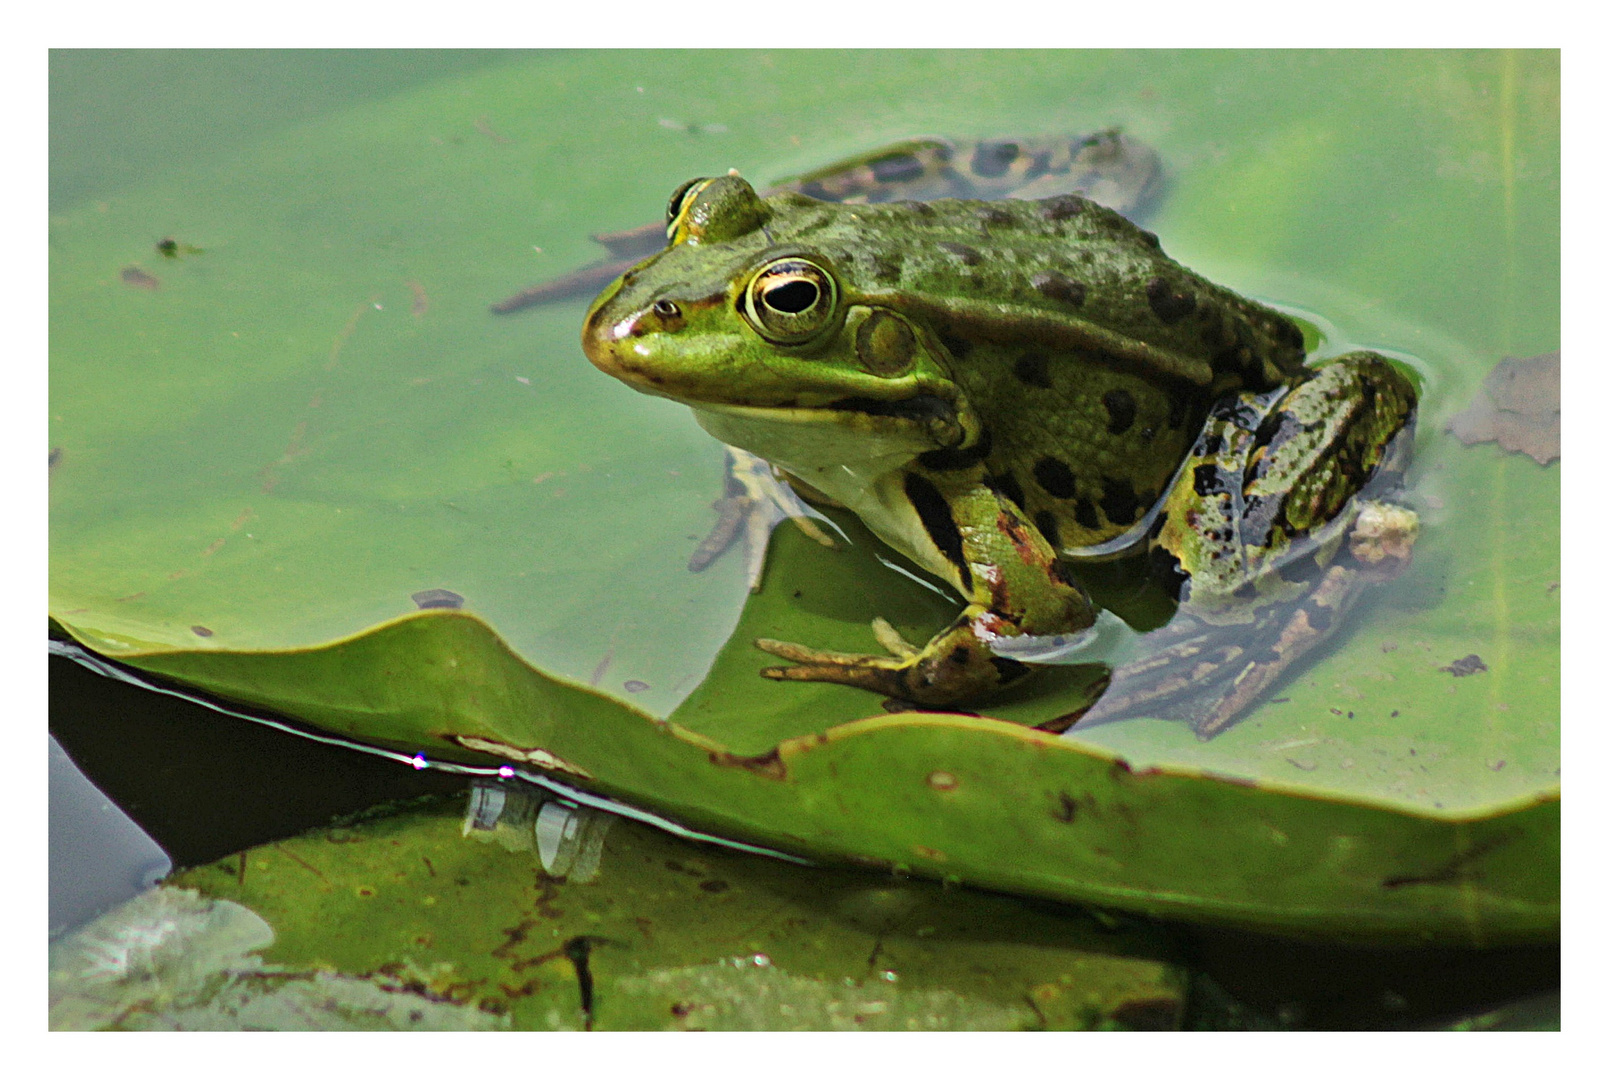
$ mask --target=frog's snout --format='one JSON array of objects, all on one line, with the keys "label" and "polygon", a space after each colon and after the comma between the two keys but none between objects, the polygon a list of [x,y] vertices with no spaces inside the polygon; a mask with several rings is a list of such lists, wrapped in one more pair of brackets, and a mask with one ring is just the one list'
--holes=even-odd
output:
[{"label": "frog's snout", "polygon": [[589,360],[603,372],[648,390],[643,384],[657,385],[663,381],[645,368],[645,352],[636,344],[640,339],[656,334],[673,332],[682,328],[685,318],[681,305],[668,299],[660,299],[640,308],[623,308],[605,299],[588,312],[582,332],[582,347]]}]

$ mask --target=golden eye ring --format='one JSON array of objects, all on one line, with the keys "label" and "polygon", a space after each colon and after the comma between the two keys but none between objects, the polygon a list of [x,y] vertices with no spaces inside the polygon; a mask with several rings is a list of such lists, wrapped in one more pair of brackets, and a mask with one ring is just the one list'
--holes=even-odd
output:
[{"label": "golden eye ring", "polygon": [[742,313],[751,326],[766,340],[779,345],[800,345],[812,341],[834,326],[839,307],[837,285],[834,277],[825,267],[804,256],[787,256],[765,263],[752,277],[743,295]]}]

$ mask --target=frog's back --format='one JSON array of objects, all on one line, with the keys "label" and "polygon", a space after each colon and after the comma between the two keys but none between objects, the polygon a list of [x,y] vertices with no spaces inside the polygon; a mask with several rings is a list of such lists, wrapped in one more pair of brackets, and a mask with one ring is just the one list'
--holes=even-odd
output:
[{"label": "frog's back", "polygon": [[1100,205],[1071,195],[1036,201],[943,201],[848,207],[824,206],[794,196],[796,213],[777,215],[797,226],[774,235],[779,243],[796,242],[826,254],[865,300],[902,311],[936,336],[954,362],[954,376],[984,421],[986,435],[969,449],[924,455],[924,466],[966,468],[984,459],[993,484],[1026,512],[1054,546],[1070,551],[1136,540],[1188,451],[1211,403],[1235,388],[1270,389],[1300,376],[1304,348],[1299,327],[1280,314],[1214,285],[1165,256],[1155,236]]},{"label": "frog's back", "polygon": [[796,223],[774,232],[778,242],[796,241],[827,254],[864,295],[896,297],[955,338],[1044,341],[1047,334],[1104,346],[1114,363],[1163,369],[1161,376],[1221,391],[1238,386],[1263,387],[1282,383],[1301,367],[1304,347],[1299,329],[1282,315],[1215,285],[1165,256],[1156,236],[1097,203],[1073,194],[1041,200],[943,200],[860,206],[826,205],[799,196],[783,195],[771,199],[787,208],[772,224]]}]

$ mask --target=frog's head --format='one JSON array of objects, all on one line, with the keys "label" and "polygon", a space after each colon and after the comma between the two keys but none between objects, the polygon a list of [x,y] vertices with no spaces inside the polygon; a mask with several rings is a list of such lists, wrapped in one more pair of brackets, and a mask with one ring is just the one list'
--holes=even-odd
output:
[{"label": "frog's head", "polygon": [[666,217],[670,246],[624,273],[595,300],[586,317],[581,343],[592,364],[641,391],[685,402],[701,414],[739,412],[772,425],[831,426],[841,434],[846,428],[914,451],[961,446],[977,436],[980,424],[939,360],[942,350],[925,329],[889,307],[871,302],[841,268],[854,265],[851,209],[788,193],[763,199],[736,173],[687,182],[672,196]]}]

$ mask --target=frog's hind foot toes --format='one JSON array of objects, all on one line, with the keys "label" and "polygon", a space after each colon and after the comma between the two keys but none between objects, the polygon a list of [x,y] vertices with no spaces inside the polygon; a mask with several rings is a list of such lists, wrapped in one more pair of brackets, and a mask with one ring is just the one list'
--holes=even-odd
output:
[{"label": "frog's hind foot toes", "polygon": [[861,688],[892,698],[910,699],[912,695],[902,676],[904,670],[912,666],[912,659],[836,652],[815,649],[795,643],[760,637],[754,644],[763,651],[792,662],[792,666],[775,666],[762,669],[760,673],[765,678],[784,681],[829,682]]},{"label": "frog's hind foot toes", "polygon": [[1161,632],[1170,643],[1133,662],[1116,668],[1107,692],[1077,721],[1077,727],[1089,727],[1118,720],[1149,716],[1185,720],[1203,741],[1216,737],[1247,713],[1262,694],[1273,686],[1298,660],[1331,635],[1373,575],[1363,576],[1354,565],[1332,565],[1311,591],[1282,617],[1239,628],[1212,625],[1196,618]]},{"label": "frog's hind foot toes", "polygon": [[909,659],[918,655],[921,650],[907,641],[891,623],[879,616],[872,621],[872,629],[879,644],[890,654],[901,659]]},{"label": "frog's hind foot toes", "polygon": [[1379,501],[1368,501],[1361,504],[1348,536],[1348,551],[1357,564],[1360,572],[1372,580],[1384,580],[1398,576],[1409,564],[1420,526],[1418,515],[1412,510],[1394,503]]}]

